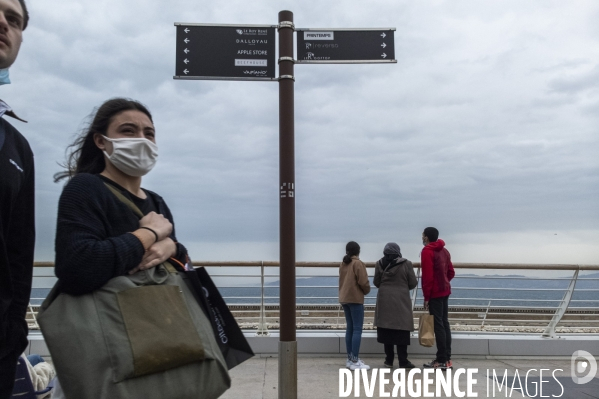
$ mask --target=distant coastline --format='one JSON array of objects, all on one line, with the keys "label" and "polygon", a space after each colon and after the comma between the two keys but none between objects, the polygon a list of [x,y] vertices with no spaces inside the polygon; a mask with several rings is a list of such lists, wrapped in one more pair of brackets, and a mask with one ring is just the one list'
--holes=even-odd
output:
[{"label": "distant coastline", "polygon": [[[456,277],[452,283],[452,293],[451,306],[487,306],[491,300],[491,306],[547,307],[554,308],[559,304],[569,283],[569,280],[540,280],[518,275],[505,275],[497,276],[489,275],[481,276],[473,274],[463,274]],[[337,277],[297,277],[296,283],[297,289],[297,304],[334,304],[338,303]],[[220,288],[220,292],[228,304],[259,304],[261,292],[259,283],[255,285],[230,288]],[[599,308],[599,299],[599,292],[576,291],[586,289],[592,289],[597,287],[597,280],[586,281],[581,278],[577,283],[570,308],[579,307],[590,307]],[[279,293],[278,281],[265,284],[265,304],[278,304],[277,297]],[[33,288],[31,298],[45,298],[49,292],[50,288]],[[366,298],[366,304],[375,305],[377,288],[372,285],[372,291]],[[599,273],[585,274],[585,278],[599,278]],[[519,279],[488,279],[488,277],[516,277]],[[416,304],[422,306],[422,294],[420,290]],[[40,305],[43,299],[32,299],[31,304]],[[534,291],[522,291],[518,289],[537,289]],[[540,289],[551,289],[555,291],[535,291]],[[473,298],[472,300],[460,299],[461,298]],[[226,298],[228,297],[245,297],[243,298]]]}]

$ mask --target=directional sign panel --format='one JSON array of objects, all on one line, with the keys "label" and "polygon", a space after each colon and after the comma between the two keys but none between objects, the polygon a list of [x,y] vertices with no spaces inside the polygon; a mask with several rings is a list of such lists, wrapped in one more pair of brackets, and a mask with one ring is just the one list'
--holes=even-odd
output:
[{"label": "directional sign panel", "polygon": [[219,25],[182,24],[176,22],[176,66],[175,79],[208,79],[231,80],[274,80],[276,67],[275,44],[275,27],[250,25],[241,26]]},{"label": "directional sign panel", "polygon": [[381,29],[332,30],[326,29],[297,29],[297,63],[366,63],[395,62],[394,39],[395,28]]}]

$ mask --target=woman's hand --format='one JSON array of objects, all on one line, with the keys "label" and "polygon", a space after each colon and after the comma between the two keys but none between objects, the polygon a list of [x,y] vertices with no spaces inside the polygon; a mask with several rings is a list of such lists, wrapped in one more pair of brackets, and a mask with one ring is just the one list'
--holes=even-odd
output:
[{"label": "woman's hand", "polygon": [[169,220],[162,215],[155,212],[150,212],[141,219],[139,223],[140,227],[145,227],[151,229],[155,232],[158,237],[157,243],[158,242],[162,241],[170,235],[173,227]]},{"label": "woman's hand", "polygon": [[171,257],[175,255],[177,250],[175,242],[170,237],[153,244],[145,253],[140,264],[135,268],[129,271],[129,274],[133,274],[138,271],[148,269],[159,265]]}]

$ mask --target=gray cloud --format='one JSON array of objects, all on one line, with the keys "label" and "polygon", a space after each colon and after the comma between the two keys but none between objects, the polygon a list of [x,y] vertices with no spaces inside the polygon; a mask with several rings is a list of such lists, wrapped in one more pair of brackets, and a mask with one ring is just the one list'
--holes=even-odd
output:
[{"label": "gray cloud", "polygon": [[[197,243],[270,242],[278,240],[278,88],[276,83],[242,82],[174,81],[175,31],[173,22],[275,24],[279,9],[292,9],[297,27],[397,27],[395,42],[397,65],[299,65],[295,66],[297,223],[299,242],[342,242],[353,237],[370,242],[388,242],[391,236],[414,241],[424,225],[435,225],[459,238],[474,232],[504,234],[534,230],[597,230],[599,177],[597,121],[599,106],[599,54],[590,50],[599,47],[599,33],[596,22],[599,6],[594,1],[526,3],[515,1],[367,2],[220,2],[64,1],[59,2],[30,1],[31,19],[18,61],[11,70],[12,85],[2,87],[2,97],[31,123],[18,126],[29,139],[36,154],[38,259],[52,257],[56,207],[62,185],[51,183],[66,148],[83,125],[85,117],[104,100],[118,95],[136,98],[147,104],[154,114],[161,161],[143,184],[164,196],[175,214],[180,241]],[[201,244],[192,256],[203,258]]]}]

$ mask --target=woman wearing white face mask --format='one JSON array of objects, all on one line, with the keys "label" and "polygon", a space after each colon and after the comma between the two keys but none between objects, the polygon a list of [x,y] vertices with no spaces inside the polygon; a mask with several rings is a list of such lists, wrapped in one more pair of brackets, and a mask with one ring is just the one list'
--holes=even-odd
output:
[{"label": "woman wearing white face mask", "polygon": [[[98,108],[89,127],[72,145],[66,172],[57,174],[56,181],[66,177],[70,178],[61,195],[58,210],[55,271],[62,291],[74,295],[89,293],[101,287],[113,277],[154,267],[169,259],[181,264],[187,261],[187,250],[176,241],[171,213],[163,199],[155,193],[141,188],[141,180],[154,166],[159,153],[155,141],[155,131],[150,112],[140,103],[129,99],[115,98],[107,101]],[[115,195],[114,189],[135,204],[145,216],[140,219]]]}]

